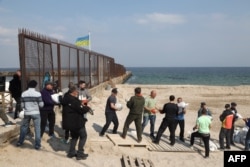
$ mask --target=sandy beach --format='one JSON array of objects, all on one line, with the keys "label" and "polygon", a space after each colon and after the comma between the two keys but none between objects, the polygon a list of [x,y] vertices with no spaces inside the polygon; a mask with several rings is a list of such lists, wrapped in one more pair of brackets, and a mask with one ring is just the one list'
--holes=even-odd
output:
[{"label": "sandy beach", "polygon": [[[70,159],[65,156],[70,146],[59,141],[64,136],[64,132],[61,128],[61,114],[57,111],[56,118],[56,125],[55,130],[56,138],[50,139],[46,133],[42,139],[42,149],[38,151],[34,149],[32,143],[35,139],[26,140],[22,147],[16,147],[17,138],[11,141],[7,146],[0,148],[0,166],[5,167],[20,166],[18,167],[31,166],[42,167],[46,166],[61,167],[67,166],[75,167],[79,166],[94,167],[115,167],[122,166],[121,159],[123,155],[151,160],[155,167],[172,166],[183,166],[188,167],[201,166],[218,167],[223,166],[223,151],[218,151],[210,152],[210,156],[207,160],[203,158],[205,152],[201,151],[185,152],[181,151],[173,152],[164,152],[150,151],[145,147],[116,146],[106,137],[100,137],[99,133],[105,122],[104,110],[107,98],[110,94],[112,90],[104,90],[97,95],[93,95],[93,99],[91,105],[94,110],[94,115],[88,115],[88,121],[86,125],[88,136],[87,142],[84,151],[90,155],[87,159],[78,161],[74,159]],[[129,99],[134,93],[134,88],[138,86],[142,87],[142,93],[145,97],[149,95],[150,91],[154,89],[157,93],[158,107],[162,108],[163,104],[169,101],[169,95],[175,95],[175,97],[182,97],[184,102],[189,103],[185,117],[185,135],[186,143],[189,144],[188,134],[194,126],[200,104],[200,102],[206,102],[208,108],[212,111],[213,119],[211,133],[211,139],[218,142],[221,124],[219,120],[219,116],[224,109],[224,105],[233,101],[238,104],[237,108],[239,113],[244,117],[249,117],[250,86],[205,86],[183,85],[136,85],[118,84],[116,86],[119,92],[117,96],[118,101],[124,106],[122,111],[117,111],[119,122],[118,132],[121,133],[125,119],[128,113],[128,109],[125,105],[125,99]],[[157,113],[156,126],[157,131],[164,115]],[[244,148],[243,144],[236,144],[238,145],[230,150],[240,150]],[[241,119],[236,122],[237,127],[242,127],[245,125]],[[148,134],[150,125],[148,124],[145,129],[143,135]],[[111,123],[107,134],[111,133],[113,126]],[[164,133],[164,137],[169,136],[168,128]],[[131,130],[136,130],[133,122],[130,126]],[[176,133],[177,139],[179,134],[179,128],[177,128]],[[14,120],[19,124],[21,119]]]}]

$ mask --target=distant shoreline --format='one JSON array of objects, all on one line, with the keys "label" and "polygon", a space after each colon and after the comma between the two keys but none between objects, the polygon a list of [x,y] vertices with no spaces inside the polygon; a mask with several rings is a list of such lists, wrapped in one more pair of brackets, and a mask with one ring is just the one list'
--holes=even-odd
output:
[{"label": "distant shoreline", "polygon": [[3,71],[1,71],[0,74],[0,76],[8,76],[6,77],[12,76],[17,72],[13,71],[15,72]]}]

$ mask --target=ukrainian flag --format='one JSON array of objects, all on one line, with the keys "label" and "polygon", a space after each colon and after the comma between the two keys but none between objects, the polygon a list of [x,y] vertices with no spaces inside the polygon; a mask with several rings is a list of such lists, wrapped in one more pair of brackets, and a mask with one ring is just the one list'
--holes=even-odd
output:
[{"label": "ukrainian flag", "polygon": [[89,35],[86,36],[77,38],[76,42],[74,43],[78,46],[89,46],[90,42],[89,39]]}]

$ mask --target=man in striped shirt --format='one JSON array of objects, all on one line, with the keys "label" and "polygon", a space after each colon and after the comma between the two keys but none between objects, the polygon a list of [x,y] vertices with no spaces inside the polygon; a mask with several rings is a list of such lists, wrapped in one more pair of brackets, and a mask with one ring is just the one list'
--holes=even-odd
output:
[{"label": "man in striped shirt", "polygon": [[43,107],[44,104],[41,95],[41,93],[35,90],[36,85],[37,87],[37,83],[35,80],[31,80],[28,84],[28,89],[22,93],[21,98],[21,106],[24,110],[24,117],[21,126],[20,130],[20,134],[19,139],[17,143],[17,146],[21,146],[23,143],[25,139],[25,135],[26,135],[30,124],[30,120],[32,119],[34,123],[35,131],[35,149],[40,149],[41,145],[41,131],[40,127],[41,119],[40,115],[39,108]]}]

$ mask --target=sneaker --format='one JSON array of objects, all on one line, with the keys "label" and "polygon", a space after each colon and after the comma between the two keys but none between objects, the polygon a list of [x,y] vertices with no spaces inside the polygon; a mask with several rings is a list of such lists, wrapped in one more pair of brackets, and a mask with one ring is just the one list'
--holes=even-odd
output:
[{"label": "sneaker", "polygon": [[121,138],[126,139],[126,136],[120,135]]},{"label": "sneaker", "polygon": [[72,158],[77,156],[77,154],[67,154],[68,159],[69,158]]},{"label": "sneaker", "polygon": [[153,140],[154,145],[155,144],[159,144],[159,141]]},{"label": "sneaker", "polygon": [[88,155],[88,154],[83,153],[83,154],[76,155],[76,160],[83,160],[87,159]]},{"label": "sneaker", "polygon": [[182,138],[180,139],[179,140],[185,143],[185,139],[184,138]]},{"label": "sneaker", "polygon": [[54,134],[53,134],[49,136],[50,138],[51,139],[56,138]]},{"label": "sneaker", "polygon": [[5,126],[5,127],[9,127],[13,125],[15,125],[15,123],[14,123],[10,121],[6,123]]},{"label": "sneaker", "polygon": [[87,156],[89,155],[84,153],[80,156],[85,158],[89,157]]},{"label": "sneaker", "polygon": [[100,134],[99,132],[99,136],[102,137],[105,135],[101,133]]},{"label": "sneaker", "polygon": [[16,145],[18,147],[22,145],[20,142],[17,142]]},{"label": "sneaker", "polygon": [[155,136],[154,135],[150,135],[150,138],[153,140],[155,140]]},{"label": "sneaker", "polygon": [[224,151],[225,148],[224,147],[220,147],[219,150]]},{"label": "sneaker", "polygon": [[40,150],[40,146],[35,146],[36,151],[37,150]]},{"label": "sneaker", "polygon": [[65,140],[67,139],[61,139],[61,142],[65,144],[69,144],[70,140],[69,139]]},{"label": "sneaker", "polygon": [[76,156],[76,160],[86,160],[87,158],[88,157]]}]

